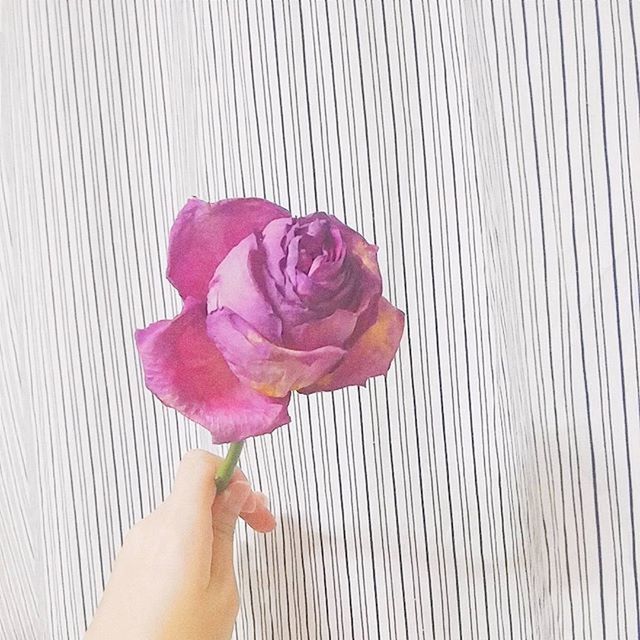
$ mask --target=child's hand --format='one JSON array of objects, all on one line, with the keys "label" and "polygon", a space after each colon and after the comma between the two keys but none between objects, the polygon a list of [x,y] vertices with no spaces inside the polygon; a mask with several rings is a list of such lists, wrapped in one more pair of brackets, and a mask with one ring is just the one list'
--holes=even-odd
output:
[{"label": "child's hand", "polygon": [[204,451],[194,450],[186,454],[180,464],[173,491],[167,500],[129,532],[119,553],[101,602],[86,636],[86,640],[228,640],[231,636],[238,609],[238,596],[233,566],[233,534],[239,514],[255,531],[268,532],[275,528],[275,519],[266,506],[266,497],[253,492],[242,472],[237,469],[226,491],[216,496],[215,475],[221,459]]}]

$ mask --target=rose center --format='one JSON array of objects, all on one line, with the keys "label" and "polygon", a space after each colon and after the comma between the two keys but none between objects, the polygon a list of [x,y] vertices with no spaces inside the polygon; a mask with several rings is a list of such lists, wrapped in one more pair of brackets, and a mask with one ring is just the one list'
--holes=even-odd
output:
[{"label": "rose center", "polygon": [[330,268],[334,262],[339,269],[344,257],[344,249],[342,239],[338,230],[326,224],[311,224],[305,231],[304,235],[300,238],[298,259],[296,269],[312,278],[316,275],[323,276],[327,270],[321,268],[326,265],[332,272],[336,270]]}]

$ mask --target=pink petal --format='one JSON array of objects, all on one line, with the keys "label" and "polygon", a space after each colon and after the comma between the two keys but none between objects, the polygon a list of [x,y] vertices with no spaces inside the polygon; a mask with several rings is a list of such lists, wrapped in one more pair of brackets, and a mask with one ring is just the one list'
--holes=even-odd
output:
[{"label": "pink petal", "polygon": [[258,246],[258,238],[253,234],[244,239],[230,251],[218,267],[210,283],[207,299],[207,310],[211,312],[224,307],[243,317],[250,319],[253,327],[271,341],[279,341],[282,334],[282,321],[263,292],[266,288],[264,281],[266,276],[265,259]]},{"label": "pink petal", "polygon": [[215,342],[234,373],[241,379],[261,393],[274,397],[283,396],[294,390],[310,385],[336,367],[345,354],[344,350],[335,346],[326,346],[310,350],[301,351],[289,349],[276,345],[267,340],[242,318],[227,309],[221,309],[209,314],[207,321],[207,331],[210,338]]},{"label": "pink petal", "polygon": [[341,238],[348,248],[347,253],[358,257],[364,268],[374,276],[376,280],[380,278],[379,269],[377,258],[378,246],[368,243],[362,235],[353,229],[347,226],[334,216],[328,216],[331,220],[333,225],[340,230]]},{"label": "pink petal", "polygon": [[335,217],[331,216],[333,223],[340,230],[341,236],[348,248],[347,253],[351,256],[357,256],[363,269],[360,276],[361,280],[361,289],[366,291],[368,295],[363,296],[359,309],[357,310],[358,320],[350,341],[347,345],[351,346],[374,324],[379,306],[378,302],[382,293],[382,281],[377,258],[378,247],[367,242],[362,235],[341,222]]},{"label": "pink petal", "polygon": [[329,391],[352,385],[363,385],[368,378],[386,374],[400,343],[404,327],[404,314],[385,299],[381,298],[379,304],[377,321],[365,331],[355,344],[351,347],[338,367],[313,384],[298,390],[302,393],[308,394],[320,391]]},{"label": "pink petal", "polygon": [[194,198],[189,200],[180,212],[171,230],[169,240],[167,277],[184,299],[190,295],[200,301],[205,299],[209,283],[217,266],[235,245],[252,233],[261,231],[270,221],[280,218],[290,218],[289,212],[275,204],[258,198],[245,198],[225,200],[212,204]]},{"label": "pink petal", "polygon": [[327,317],[307,322],[291,328],[288,332],[286,338],[286,347],[293,349],[302,349],[306,350],[313,349],[327,345],[343,346],[353,333],[358,320],[358,315],[353,312],[341,309],[337,309],[334,313]]},{"label": "pink petal", "polygon": [[213,342],[206,336],[206,305],[193,298],[186,298],[182,312],[172,320],[162,320],[136,332],[136,341],[144,369],[146,386],[164,403],[210,430],[215,443],[231,442],[270,432],[290,421],[287,409],[289,396],[284,393],[282,398],[268,398],[240,382],[231,371]]}]

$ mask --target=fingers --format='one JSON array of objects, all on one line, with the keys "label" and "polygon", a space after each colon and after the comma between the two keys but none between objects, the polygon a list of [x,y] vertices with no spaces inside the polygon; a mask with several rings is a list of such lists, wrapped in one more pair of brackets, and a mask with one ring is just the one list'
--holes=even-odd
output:
[{"label": "fingers", "polygon": [[[183,457],[178,468],[173,490],[170,498],[182,511],[208,520],[211,516],[211,508],[216,497],[215,477],[223,459],[204,450],[195,449],[187,452]],[[240,515],[250,527],[257,532],[264,533],[272,531],[276,524],[275,519],[268,507],[268,501],[265,495],[250,490],[241,507]],[[240,468],[236,468],[232,476],[230,485],[240,482],[249,485],[248,479]],[[226,489],[219,497],[221,499],[230,489]]]},{"label": "fingers", "polygon": [[240,515],[251,528],[258,532],[267,533],[273,530],[276,525],[275,519],[268,507],[268,500],[266,495],[255,491],[247,500],[244,505]]},{"label": "fingers", "polygon": [[[264,494],[255,491],[249,495],[240,513],[240,517],[245,521],[247,525],[259,533],[267,533],[272,531],[276,525],[276,520],[269,508],[268,499]],[[241,469],[237,467],[232,477],[232,481],[249,481]]]},{"label": "fingers", "polygon": [[212,512],[213,544],[211,566],[211,583],[215,583],[222,576],[233,572],[233,538],[236,524],[243,506],[252,493],[250,485],[242,480],[237,480],[230,483],[225,491],[218,496],[213,505]]}]

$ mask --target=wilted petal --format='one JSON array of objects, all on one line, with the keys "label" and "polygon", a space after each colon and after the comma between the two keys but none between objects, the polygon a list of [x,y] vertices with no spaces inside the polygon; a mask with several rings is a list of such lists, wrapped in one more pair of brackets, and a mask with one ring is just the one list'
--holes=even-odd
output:
[{"label": "wilted petal", "polygon": [[180,212],[171,230],[169,240],[167,277],[183,298],[190,296],[203,301],[207,294],[209,282],[216,268],[234,246],[251,233],[261,231],[270,222],[279,218],[290,218],[289,212],[275,204],[259,198],[241,198],[225,200],[213,204],[197,199],[190,199]]},{"label": "wilted petal", "polygon": [[265,255],[259,251],[257,235],[251,234],[231,250],[218,267],[211,281],[207,301],[207,309],[211,312],[224,307],[245,318],[251,319],[251,325],[265,337],[273,341],[279,341],[282,333],[282,321],[267,298],[265,280],[268,276],[265,266]]},{"label": "wilted petal", "polygon": [[301,324],[290,329],[286,337],[286,346],[291,349],[313,349],[327,345],[338,346],[342,348],[353,333],[358,320],[358,314],[346,310],[338,309],[330,316]]},{"label": "wilted petal", "polygon": [[[342,347],[351,346],[374,321],[377,315],[378,301],[382,292],[382,282],[377,261],[377,247],[368,243],[362,236],[342,223],[336,217],[321,213],[315,213],[303,218],[279,219],[268,224],[262,232],[261,252],[265,257],[266,276],[263,283],[265,295],[282,320],[282,345],[292,348],[307,348],[302,342],[308,334],[311,339],[308,348],[320,346],[317,340],[326,328],[336,328],[337,318],[330,317],[337,311],[344,311],[346,321],[351,325],[347,331],[339,327],[328,343]],[[351,314],[355,314],[356,322],[354,327]],[[243,317],[253,320],[242,312]],[[308,333],[305,325],[310,325]]]},{"label": "wilted petal", "polygon": [[215,443],[232,442],[273,431],[277,427],[288,423],[290,419],[287,410],[289,398],[285,393],[282,398],[268,398],[240,381],[232,372],[214,343],[206,336],[206,306],[194,298],[187,298],[182,312],[172,320],[163,320],[136,332],[136,341],[144,369],[146,386],[164,403],[210,430]]},{"label": "wilted petal", "polygon": [[404,314],[388,302],[385,298],[381,298],[378,307],[378,316],[376,322],[366,330],[355,344],[351,347],[338,367],[313,384],[298,390],[302,393],[312,393],[320,391],[329,391],[352,385],[363,385],[368,378],[386,374],[399,345],[404,327]]},{"label": "wilted petal", "polygon": [[[338,230],[342,241],[346,248],[346,254],[358,257],[363,267],[378,278],[379,276],[379,268],[377,260],[378,247],[374,244],[369,244],[362,235],[350,227],[346,225],[333,215],[322,213],[316,213],[309,216],[309,218],[317,216],[321,216],[330,221],[332,226],[332,230]],[[342,245],[340,249],[342,252]]]},{"label": "wilted petal", "polygon": [[347,248],[347,252],[351,260],[357,260],[362,268],[353,270],[359,274],[358,288],[362,295],[358,310],[358,321],[352,336],[349,346],[353,345],[373,324],[378,313],[379,300],[382,293],[382,280],[377,259],[378,247],[367,242],[364,237],[331,215],[334,224],[340,229],[341,237]]},{"label": "wilted petal", "polygon": [[216,344],[236,375],[261,393],[275,397],[286,395],[289,391],[308,386],[336,367],[345,354],[344,350],[335,346],[328,346],[304,351],[289,349],[275,345],[260,334],[242,318],[227,309],[221,309],[209,314],[207,321],[207,331],[209,336]]}]

